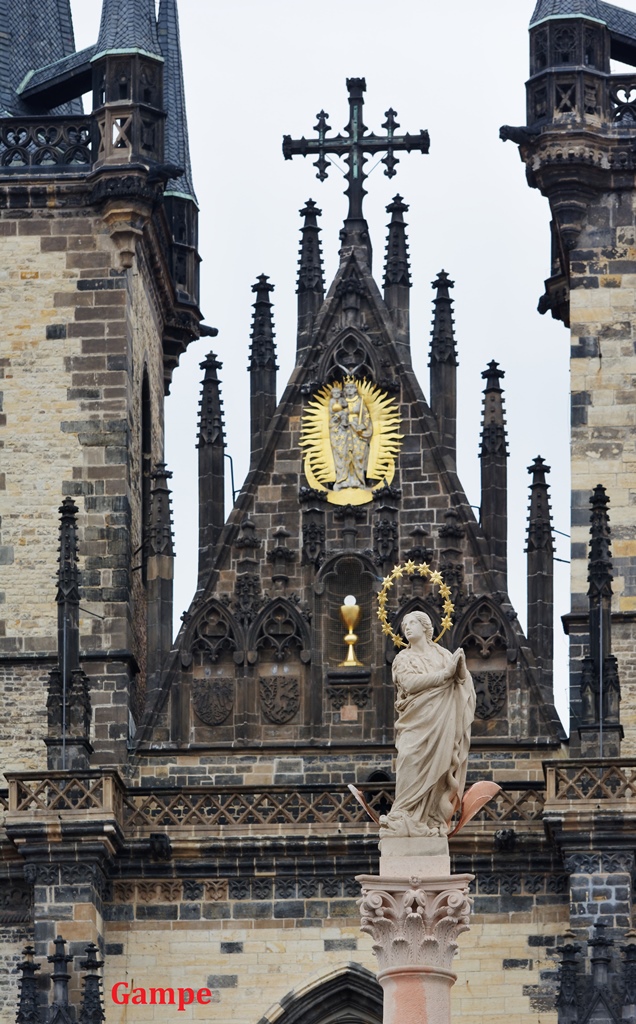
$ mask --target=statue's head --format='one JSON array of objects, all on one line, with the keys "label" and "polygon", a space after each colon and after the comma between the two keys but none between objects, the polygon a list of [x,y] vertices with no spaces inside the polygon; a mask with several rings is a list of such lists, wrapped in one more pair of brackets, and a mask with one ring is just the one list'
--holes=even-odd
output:
[{"label": "statue's head", "polygon": [[344,384],[344,391],[345,397],[350,398],[357,397],[358,392],[356,383],[351,381]]},{"label": "statue's head", "polygon": [[342,394],[342,388],[339,386],[333,386],[331,390],[331,397],[334,398],[339,398]]},{"label": "statue's head", "polygon": [[406,615],[402,621],[401,629],[407,640],[411,643],[423,636],[430,642],[433,640],[433,627],[429,616],[425,613],[421,611],[415,611]]}]

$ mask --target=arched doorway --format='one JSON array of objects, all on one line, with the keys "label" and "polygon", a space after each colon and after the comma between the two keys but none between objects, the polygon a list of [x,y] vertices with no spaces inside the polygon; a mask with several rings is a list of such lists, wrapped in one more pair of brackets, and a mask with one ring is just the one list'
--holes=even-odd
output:
[{"label": "arched doorway", "polygon": [[[282,1015],[275,1017],[276,1024],[382,1024],[383,1010],[382,990],[374,974],[358,964],[350,963],[340,972],[331,976],[311,989],[296,996],[291,992],[281,1000]],[[271,1018],[263,1018],[258,1024],[266,1024]]]}]

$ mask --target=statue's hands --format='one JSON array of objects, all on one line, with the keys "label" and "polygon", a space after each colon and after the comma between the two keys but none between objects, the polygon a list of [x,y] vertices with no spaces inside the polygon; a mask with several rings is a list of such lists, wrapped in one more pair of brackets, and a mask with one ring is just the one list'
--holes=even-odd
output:
[{"label": "statue's hands", "polygon": [[465,653],[463,648],[458,648],[454,653],[453,651],[452,660],[453,672],[458,682],[463,681],[466,675],[466,666]]}]

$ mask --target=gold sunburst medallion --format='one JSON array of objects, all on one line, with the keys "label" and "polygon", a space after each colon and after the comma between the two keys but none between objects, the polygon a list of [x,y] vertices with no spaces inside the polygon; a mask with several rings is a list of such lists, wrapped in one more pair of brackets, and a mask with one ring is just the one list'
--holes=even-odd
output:
[{"label": "gold sunburst medallion", "polygon": [[444,615],[441,621],[441,631],[435,639],[437,643],[447,630],[451,628],[454,606],[451,600],[451,589],[444,581],[440,572],[431,569],[427,563],[415,563],[410,560],[405,563],[401,563],[395,566],[390,574],[383,579],[383,585],[377,596],[378,604],[377,618],[381,621],[383,634],[390,637],[396,647],[403,648],[407,646],[406,642],[392,630],[388,620],[386,606],[389,590],[393,587],[395,580],[405,576],[417,575],[429,579],[432,584],[439,586],[439,591],[442,598]]},{"label": "gold sunburst medallion", "polygon": [[304,469],[309,486],[323,492],[328,501],[340,505],[359,505],[372,500],[372,487],[383,483],[390,484],[395,474],[395,462],[400,449],[403,435],[399,433],[400,421],[399,408],[396,400],[369,381],[346,377],[342,382],[335,382],[320,389],[311,400],[302,418],[300,444],[304,451]]}]

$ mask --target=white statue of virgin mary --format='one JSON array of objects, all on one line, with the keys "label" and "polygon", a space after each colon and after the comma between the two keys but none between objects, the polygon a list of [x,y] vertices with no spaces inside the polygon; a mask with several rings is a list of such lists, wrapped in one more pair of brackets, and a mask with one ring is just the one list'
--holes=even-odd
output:
[{"label": "white statue of virgin mary", "polygon": [[399,652],[393,661],[393,679],[397,688],[395,733],[397,750],[396,797],[390,812],[380,818],[380,838],[448,835],[451,816],[460,807],[465,785],[471,726],[474,719],[476,697],[473,683],[461,648],[452,653],[433,642],[433,630],[430,618],[424,612],[414,612],[404,617],[402,630],[410,646]]}]

